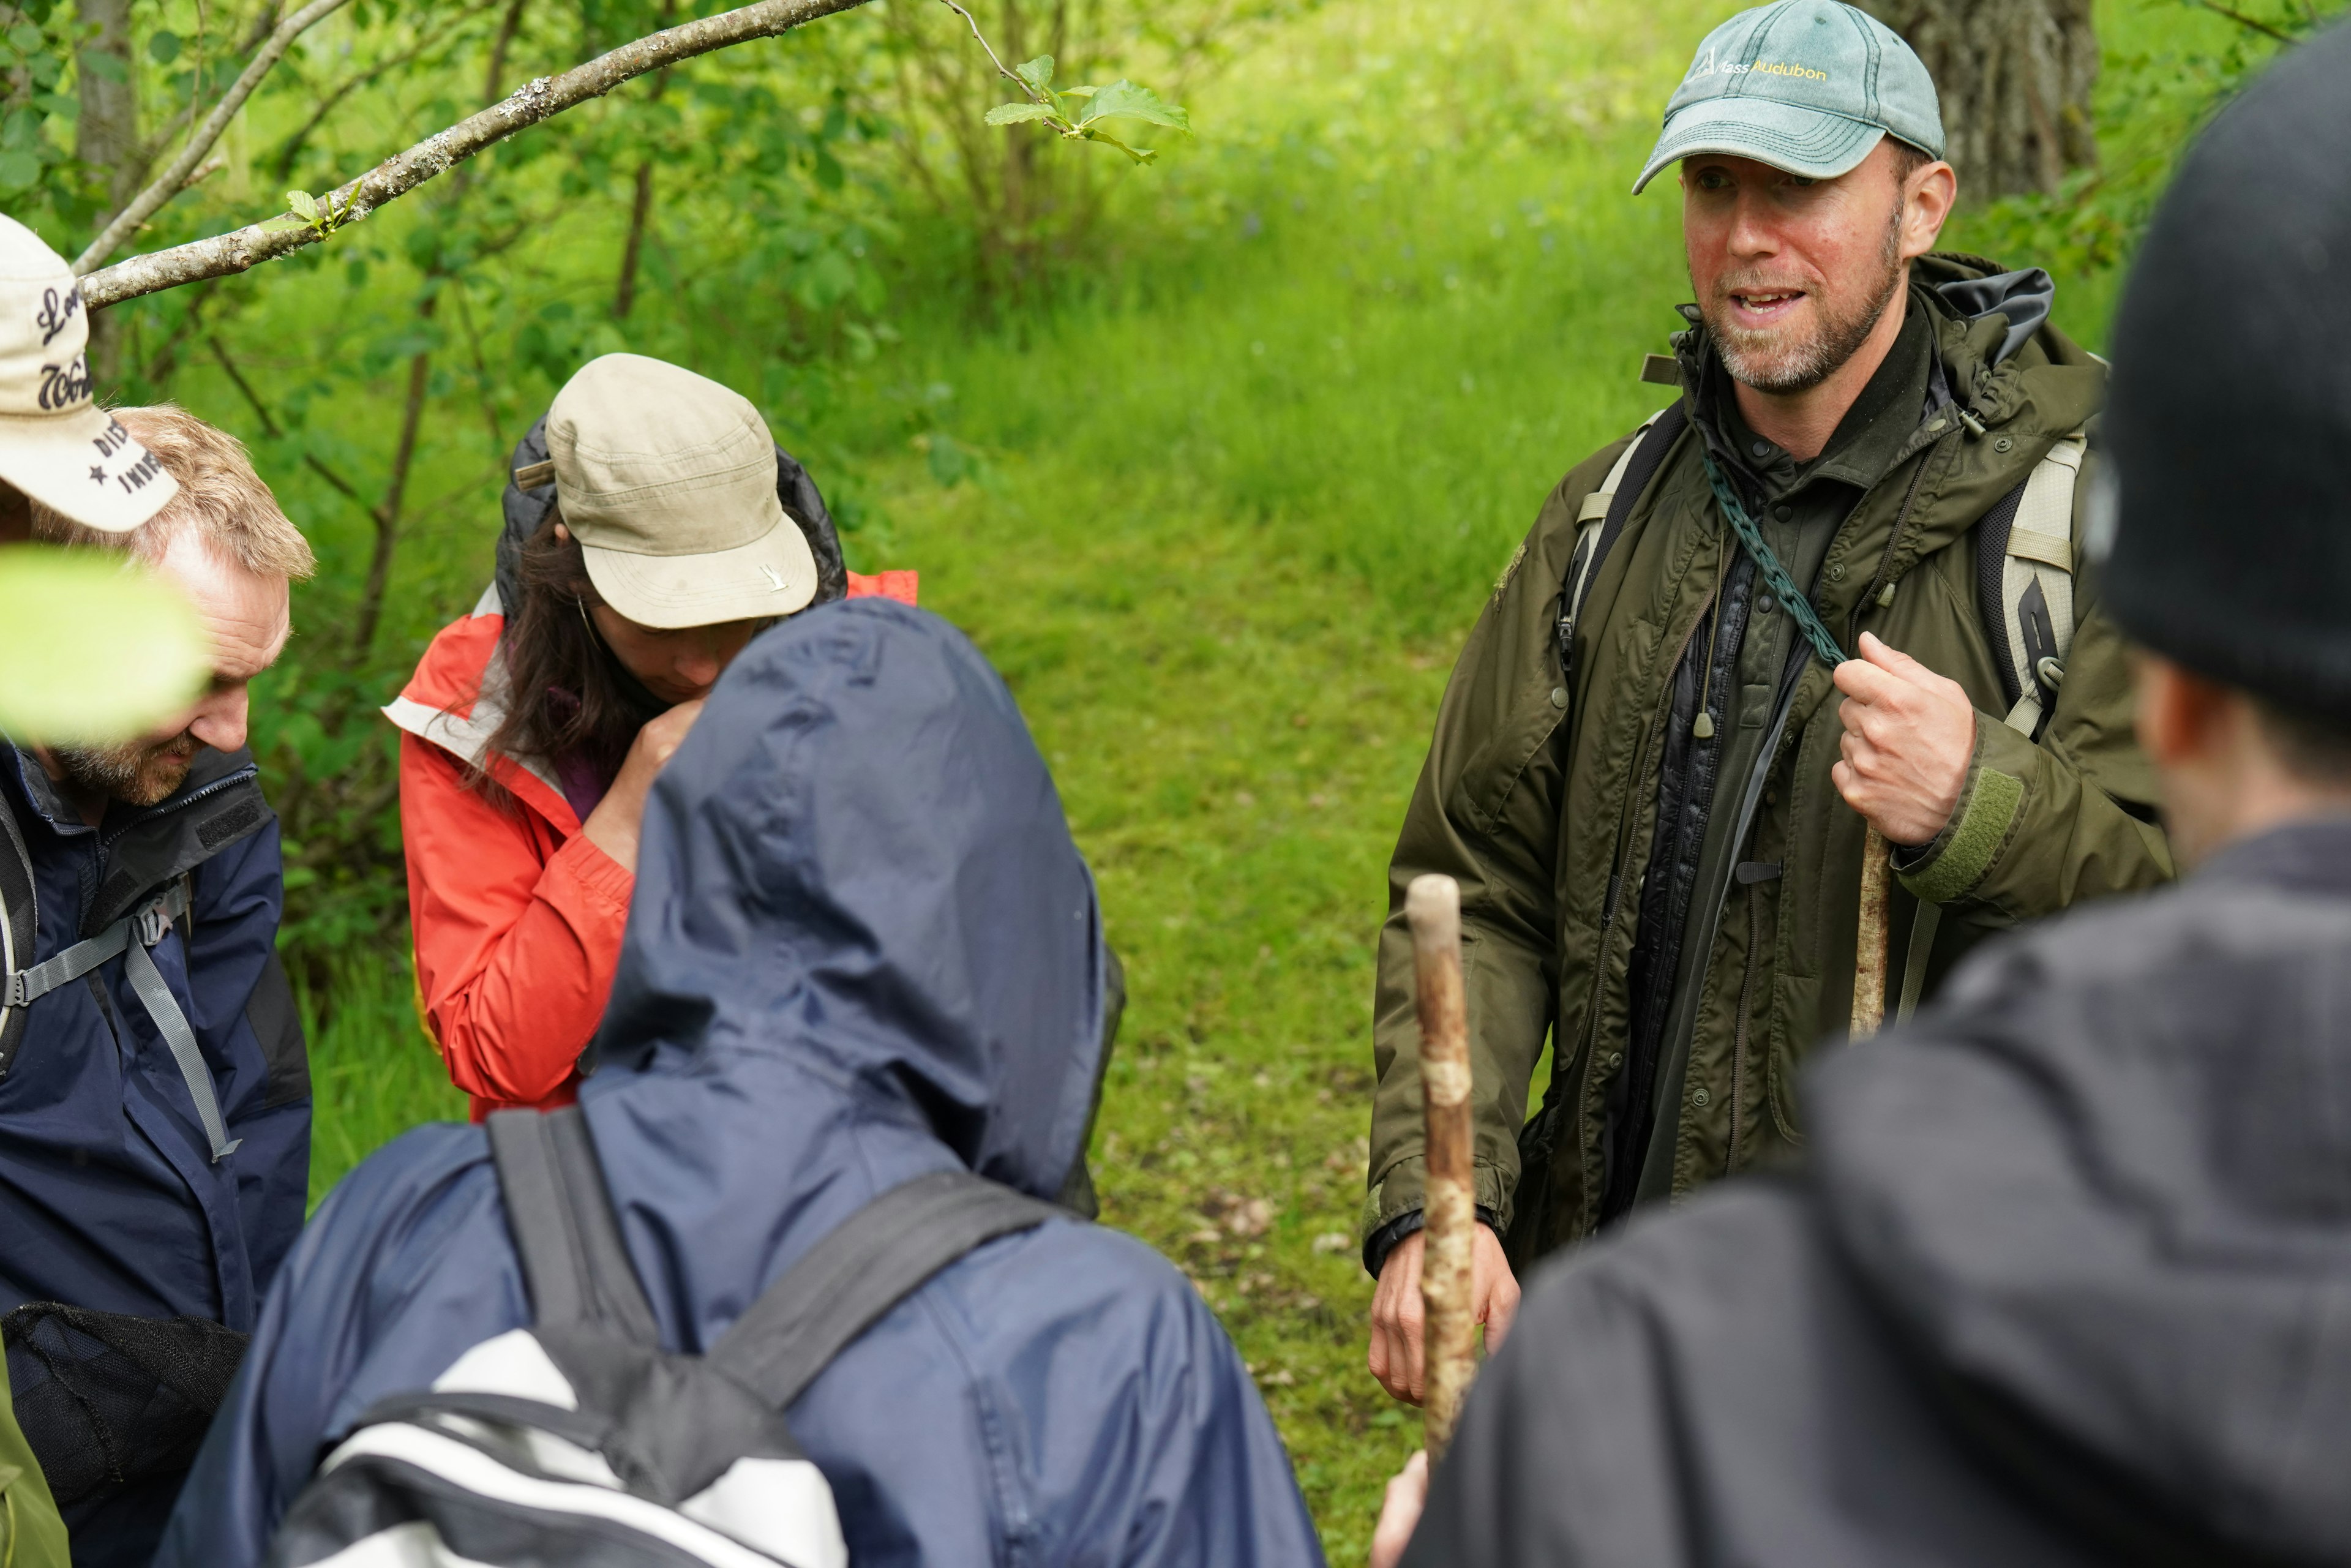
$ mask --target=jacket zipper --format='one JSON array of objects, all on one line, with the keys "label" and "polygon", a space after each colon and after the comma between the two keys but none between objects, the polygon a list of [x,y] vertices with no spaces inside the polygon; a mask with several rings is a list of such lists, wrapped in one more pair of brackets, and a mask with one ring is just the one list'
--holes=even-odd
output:
[{"label": "jacket zipper", "polygon": [[1733,1066],[1726,1166],[1726,1174],[1736,1174],[1743,1128],[1743,1097],[1758,955],[1760,919],[1760,883],[1750,883],[1746,889],[1750,926],[1734,1040]]},{"label": "jacket zipper", "polygon": [[257,777],[257,764],[249,764],[234,772],[214,780],[183,798],[148,811],[120,828],[113,834],[99,839],[100,851],[108,850],[123,836],[141,825],[183,810],[221,790]]},{"label": "jacket zipper", "polygon": [[[1658,736],[1670,717],[1673,691],[1671,672],[1678,667],[1712,606],[1716,595],[1710,591],[1699,604],[1666,668],[1668,676],[1661,688],[1661,699],[1644,737],[1633,784],[1621,804],[1614,866],[1604,907],[1602,926],[1595,946],[1594,971],[1576,1048],[1581,1052],[1596,1046],[1597,1007],[1604,981],[1606,950],[1619,908],[1628,864],[1630,820],[1637,801],[1655,789],[1650,769]],[[1554,1049],[1554,1082],[1562,1066]]]}]

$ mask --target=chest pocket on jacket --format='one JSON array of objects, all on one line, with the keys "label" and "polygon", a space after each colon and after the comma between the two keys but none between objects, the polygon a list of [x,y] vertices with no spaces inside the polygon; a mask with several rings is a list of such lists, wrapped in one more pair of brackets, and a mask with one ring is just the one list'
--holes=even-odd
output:
[{"label": "chest pocket on jacket", "polygon": [[1516,695],[1503,723],[1477,747],[1459,774],[1450,806],[1481,832],[1492,832],[1499,825],[1504,807],[1534,758],[1552,738],[1566,716],[1566,688],[1555,685],[1546,690],[1528,688]]}]

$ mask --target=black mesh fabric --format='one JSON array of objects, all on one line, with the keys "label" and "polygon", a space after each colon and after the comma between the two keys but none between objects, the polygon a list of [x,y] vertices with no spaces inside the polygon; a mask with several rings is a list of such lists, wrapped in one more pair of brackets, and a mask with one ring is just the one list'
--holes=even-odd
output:
[{"label": "black mesh fabric", "polygon": [[199,1318],[152,1319],[109,1313],[57,1303],[29,1303],[0,1318],[0,1339],[5,1339],[15,1413],[60,1507],[104,1497],[135,1482],[187,1469],[242,1360],[249,1337]]}]

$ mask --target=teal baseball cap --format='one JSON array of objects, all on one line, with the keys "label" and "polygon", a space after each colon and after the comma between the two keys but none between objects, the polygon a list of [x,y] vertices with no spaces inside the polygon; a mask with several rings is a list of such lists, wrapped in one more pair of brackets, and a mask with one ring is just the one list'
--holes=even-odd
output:
[{"label": "teal baseball cap", "polygon": [[1837,0],[1780,0],[1742,12],[1708,33],[1667,109],[1661,135],[1633,189],[1636,194],[1666,166],[1693,154],[1719,153],[1750,158],[1808,179],[1832,178],[1855,168],[1887,134],[1940,159],[1946,144],[1936,88],[1923,63],[1902,38],[1874,17]]}]

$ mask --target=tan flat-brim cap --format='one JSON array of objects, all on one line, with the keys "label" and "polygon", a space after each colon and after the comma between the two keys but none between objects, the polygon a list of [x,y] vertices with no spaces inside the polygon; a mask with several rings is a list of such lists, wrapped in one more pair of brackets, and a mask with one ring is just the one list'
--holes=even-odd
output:
[{"label": "tan flat-brim cap", "polygon": [[157,458],[93,400],[87,354],[89,324],[76,281],[68,264],[22,224],[0,215],[0,477],[58,513],[88,527],[120,533],[146,522],[177,494],[177,483]]},{"label": "tan flat-brim cap", "polygon": [[584,365],[558,394],[547,421],[546,435],[562,519],[581,545],[590,580],[614,611],[642,626],[672,629],[790,614],[809,605],[817,591],[818,568],[807,540],[778,500],[776,449],[765,422],[748,401],[721,384],[664,361],[632,354],[611,354]]}]

